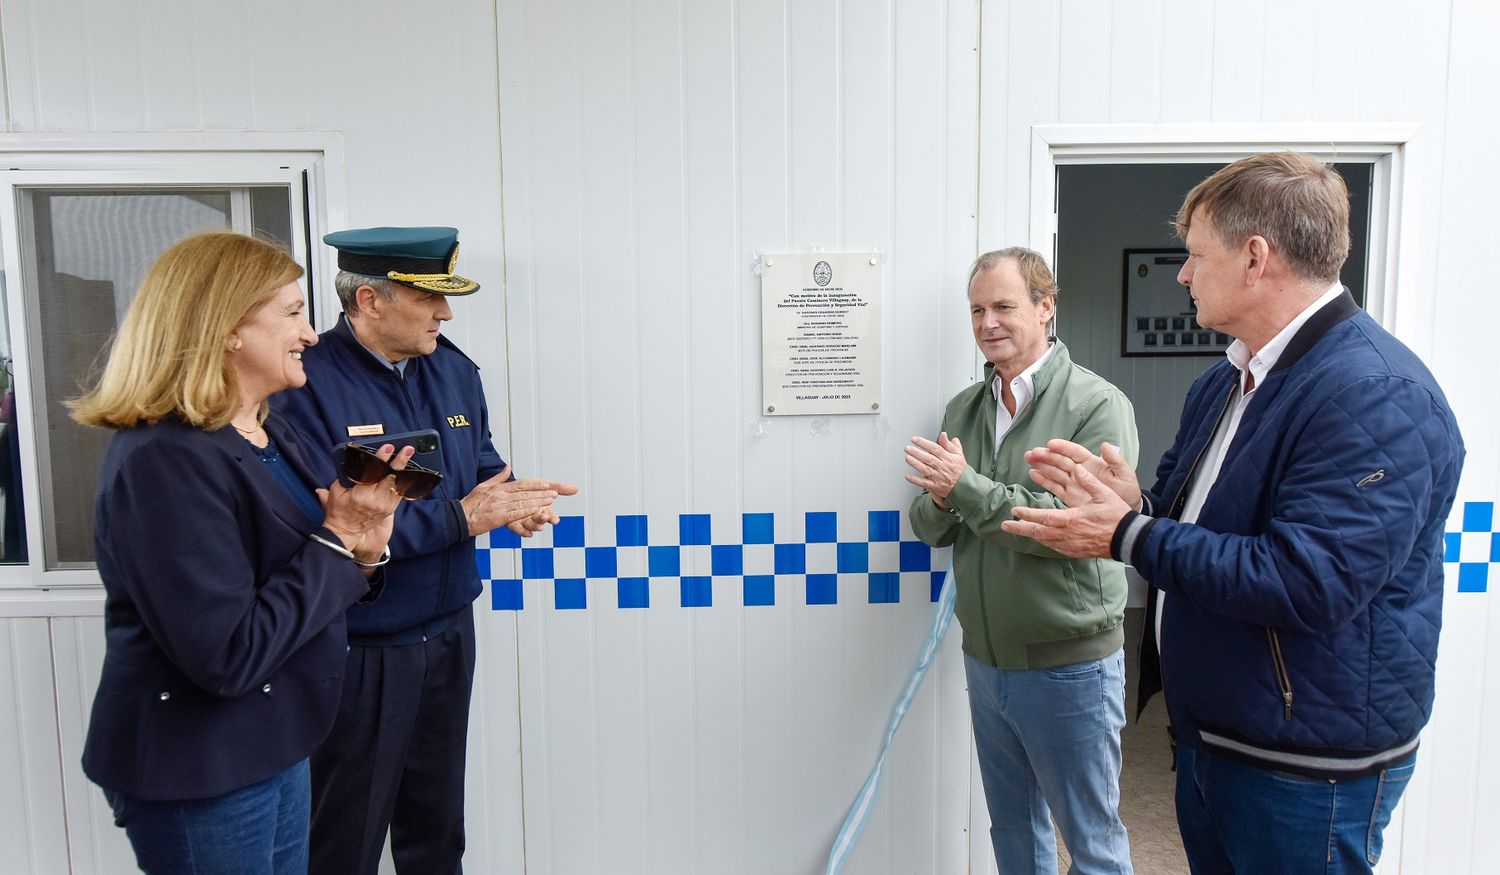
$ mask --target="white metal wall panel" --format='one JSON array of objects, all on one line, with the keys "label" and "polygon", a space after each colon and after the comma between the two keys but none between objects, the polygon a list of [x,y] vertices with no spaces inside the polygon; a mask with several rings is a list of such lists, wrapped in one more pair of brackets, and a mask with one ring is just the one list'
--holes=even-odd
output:
[{"label": "white metal wall panel", "polygon": [[[252,5],[216,1],[208,4],[194,3],[190,11],[193,28],[191,46],[197,65],[193,80],[174,84],[177,88],[197,86],[199,127],[206,130],[228,130],[255,127],[256,80],[253,71],[257,64],[257,54],[271,47],[257,47],[251,43]],[[261,95],[262,99],[285,99],[286,95],[275,95],[269,92]],[[265,51],[265,57],[281,58],[279,51]],[[150,38],[142,34],[142,43]]]},{"label": "white metal wall panel", "polygon": [[[520,770],[520,730],[518,708],[516,625],[512,617],[492,617],[481,620],[485,631],[478,636],[476,679],[471,706],[466,791],[467,842],[466,863],[477,871],[508,873],[525,871],[525,852],[522,828],[522,778]],[[476,608],[484,618],[484,595]],[[392,871],[388,857],[382,872]]]},{"label": "white metal wall panel", "polygon": [[1222,123],[1261,121],[1263,75],[1271,45],[1266,39],[1267,33],[1276,33],[1281,28],[1266,21],[1266,0],[1215,0],[1212,31],[1208,38],[1212,47],[1211,76],[1211,121]]},{"label": "white metal wall panel", "polygon": [[1030,127],[1035,121],[1056,120],[1067,69],[1061,67],[1060,6],[1049,3],[1020,2],[989,3],[983,6],[983,31],[979,50],[981,62],[980,147],[978,207],[978,252],[987,251],[1025,242],[1030,198],[1051,194],[1029,192]]},{"label": "white metal wall panel", "polygon": [[[898,451],[913,433],[932,436],[941,405],[967,381],[973,359],[964,290],[967,267],[975,252],[975,183],[978,93],[977,89],[978,7],[948,2],[941,9],[896,2],[891,27],[899,46],[894,63],[894,136],[890,186],[892,235],[887,261],[888,300],[885,337],[892,365],[886,376],[893,408],[876,477],[867,478],[870,506],[880,506],[877,496],[904,474]],[[883,830],[867,834],[864,860],[885,859],[888,873],[959,872],[966,866],[971,821],[953,808],[969,798],[967,706],[961,656],[954,641],[945,648],[928,681],[932,687],[908,715],[909,755],[895,757],[888,767]],[[886,616],[888,630],[869,633],[896,642],[920,629],[928,610],[903,595],[902,616]],[[888,653],[887,676],[899,677],[911,656],[898,642]],[[877,703],[890,694],[873,693]]]},{"label": "white metal wall panel", "polygon": [[[1459,178],[1444,171],[1454,135],[1471,123],[1462,114],[1450,125],[1453,94],[1449,77],[1457,29],[1471,25],[1473,13],[1465,14],[1453,3],[1434,9],[1431,17],[1408,22],[1407,49],[1386,62],[1404,67],[1414,87],[1399,110],[1424,119],[1419,166],[1422,216],[1416,227],[1401,229],[1418,237],[1419,265],[1402,264],[1402,276],[1414,279],[1418,292],[1397,299],[1397,318],[1417,347],[1429,351],[1433,367],[1448,393],[1469,448],[1459,500],[1495,501],[1494,394],[1476,390],[1473,371],[1461,362],[1475,351],[1437,341],[1435,311],[1441,307],[1447,314],[1449,331],[1456,330],[1472,305],[1486,306],[1487,300],[1438,302],[1436,282],[1443,276],[1456,283],[1471,267],[1458,268],[1443,261],[1453,251],[1446,235],[1464,222],[1460,213],[1448,211],[1456,190],[1449,187]],[[1390,870],[1400,872],[1464,871],[1475,850],[1473,810],[1481,805],[1474,780],[1482,750],[1479,703],[1475,698],[1486,681],[1469,667],[1481,664],[1494,603],[1481,610],[1455,609],[1457,601],[1486,597],[1447,590],[1435,713],[1424,734],[1425,742],[1388,858]],[[1494,81],[1493,60],[1470,59],[1476,82]],[[1450,59],[1443,66],[1416,60],[1435,57]],[[1455,379],[1472,384],[1467,393],[1458,393]],[[1451,290],[1463,296],[1471,286],[1454,285]],[[1460,94],[1472,86],[1458,85]]]},{"label": "white metal wall panel", "polygon": [[89,873],[123,873],[135,871],[133,854],[124,832],[114,825],[113,814],[100,789],[86,778],[78,764],[81,759],[90,711],[99,680],[105,649],[102,618],[95,617],[59,617],[28,622],[49,623],[51,628],[51,662],[56,681],[58,734],[66,809],[68,813],[68,846],[74,875]]},{"label": "white metal wall panel", "polygon": [[[518,453],[534,443],[543,469],[577,471],[588,544],[612,544],[617,514],[644,514],[651,543],[676,543],[680,513],[709,514],[714,543],[739,542],[742,512],[774,513],[777,542],[804,542],[803,510],[837,512],[841,538],[862,536],[867,511],[905,507],[899,448],[913,431],[930,432],[955,375],[944,376],[932,342],[913,350],[898,330],[887,347],[889,411],[874,417],[759,419],[759,280],[749,272],[754,251],[876,249],[887,262],[887,320],[904,314],[936,340],[943,315],[962,322],[961,296],[945,315],[932,306],[973,253],[973,109],[975,74],[972,8],[958,3],[959,19],[912,15],[913,28],[897,28],[894,4],[645,4],[627,12],[593,3],[515,3],[501,5],[503,119],[515,402]],[[801,576],[777,578],[774,605],[743,607],[740,578],[712,577],[712,607],[681,608],[678,580],[651,578],[647,611],[618,608],[612,582],[588,580],[583,611],[556,609],[551,580],[526,581],[520,620],[528,865],[541,872],[813,872],[869,765],[882,722],[929,616],[928,576],[912,576],[900,605],[867,605],[862,576],[847,575],[835,605],[806,605]],[[893,759],[889,795],[871,825],[853,871],[933,871],[962,855],[967,730],[948,652],[936,690],[919,701],[912,737]],[[953,801],[945,852],[936,833],[908,824],[941,820],[940,777]],[[711,549],[684,547],[682,574],[711,575]],[[939,768],[938,738],[957,767]],[[960,382],[972,357],[956,358]]]},{"label": "white metal wall panel", "polygon": [[[758,46],[735,46],[733,3],[696,3],[682,6],[680,41],[675,47],[683,62],[680,116],[673,120],[653,112],[641,113],[635,123],[680,125],[683,133],[682,200],[686,231],[680,252],[635,253],[650,260],[673,254],[686,279],[687,303],[683,332],[673,342],[686,350],[689,379],[685,402],[690,412],[689,426],[678,449],[687,463],[689,488],[677,510],[703,514],[737,507],[741,496],[743,397],[734,390],[746,365],[738,294],[745,261],[738,251],[735,216],[735,119],[733,89],[737,73],[755,74]],[[652,767],[681,772],[686,794],[670,800],[654,797],[668,807],[689,806],[685,820],[652,823],[652,850],[663,849],[671,871],[744,871],[748,856],[765,838],[744,833],[746,774],[760,764],[745,757],[745,737],[759,727],[743,709],[743,675],[759,668],[742,663],[746,615],[734,609],[727,583],[710,577],[714,607],[675,609],[665,597],[659,603],[673,620],[664,651],[648,636],[645,682],[650,686],[657,671],[677,685],[679,706],[668,693],[659,706],[681,715],[686,744],[678,751],[653,751]],[[683,575],[710,576],[709,549],[701,546],[683,550]],[[721,543],[734,528],[731,518],[715,521],[714,543]],[[643,436],[648,441],[662,439],[647,421]]]},{"label": "white metal wall panel", "polygon": [[8,872],[48,875],[68,871],[68,843],[63,801],[56,703],[54,695],[47,619],[0,619],[0,702],[6,703],[0,710],[0,788],[6,788],[0,795],[0,848],[4,849],[3,869]]},{"label": "white metal wall panel", "polygon": [[[1338,70],[1347,60],[1345,51],[1319,52],[1320,46],[1330,28],[1359,27],[1345,13],[1358,10],[1336,8],[1339,4],[1325,3],[1311,9],[1296,0],[1267,0],[1262,17],[1272,23],[1285,20],[1289,15],[1307,15],[1313,18],[1314,26],[1277,28],[1277,40],[1263,49],[1267,55],[1259,104],[1270,108],[1284,118],[1317,120],[1346,114],[1350,110],[1355,87],[1354,77],[1338,75]],[[1310,71],[1320,85],[1316,88],[1307,87]],[[1352,39],[1348,52],[1358,52],[1359,39]],[[1222,23],[1227,10],[1220,7],[1215,18]],[[1341,103],[1347,106],[1341,113],[1337,108]]]},{"label": "white metal wall panel", "polygon": [[[116,129],[181,130],[203,129],[200,103],[202,98],[198,68],[204,53],[200,48],[193,0],[162,0],[156,3],[136,5],[135,27],[123,32],[134,38],[118,38],[117,44],[131,48],[139,66],[139,86],[144,102],[137,120],[122,120]],[[27,126],[17,126],[12,130],[43,129],[33,117]],[[142,50],[141,45],[148,42],[157,50]],[[216,56],[210,48],[208,58]],[[160,50],[169,46],[177,50]],[[210,35],[223,40],[223,35]]]},{"label": "white metal wall panel", "polygon": [[[1411,309],[1399,315],[1426,346],[1435,371],[1458,415],[1469,451],[1459,501],[1500,503],[1500,396],[1494,379],[1493,340],[1486,329],[1500,319],[1500,300],[1489,293],[1492,214],[1500,198],[1491,145],[1500,135],[1500,126],[1487,109],[1500,97],[1500,60],[1493,48],[1494,35],[1500,32],[1500,10],[1488,3],[1454,2],[1447,31],[1445,92],[1411,95],[1413,108],[1434,114],[1435,137],[1426,139],[1425,194],[1439,204],[1432,224],[1422,228],[1431,256],[1418,276],[1427,283],[1412,294]],[[1409,805],[1405,836],[1415,847],[1401,856],[1401,872],[1483,871],[1487,866],[1490,825],[1500,809],[1494,778],[1500,765],[1492,740],[1500,720],[1500,703],[1488,693],[1500,669],[1500,649],[1490,645],[1499,626],[1500,555],[1483,553],[1484,534],[1460,534],[1463,561],[1489,561],[1487,593],[1448,591],[1440,656],[1438,704],[1420,755],[1427,770],[1421,789],[1427,805]],[[1434,43],[1437,35],[1421,33],[1433,25],[1420,23],[1416,38],[1400,56],[1412,70],[1430,63],[1416,53]],[[1438,82],[1436,70],[1423,74],[1424,82]],[[1448,530],[1459,531],[1458,519]]]},{"label": "white metal wall panel", "polygon": [[[87,0],[60,3],[55,6],[25,0],[4,6],[5,43],[12,130],[34,128],[57,130],[85,130],[90,128],[90,101],[88,93],[88,69],[77,60],[86,56],[83,30],[76,25],[85,15]],[[42,114],[43,105],[50,111],[44,118]]]},{"label": "white metal wall panel", "polygon": [[[1448,19],[1448,11],[1440,4],[1427,5],[1396,0],[1377,0],[1356,8],[1357,16],[1350,21],[1362,25],[1349,49],[1358,53],[1358,93],[1352,112],[1364,120],[1396,120],[1396,113],[1407,113],[1422,98],[1415,86],[1423,80],[1415,75],[1417,65],[1431,60],[1411,51],[1413,35]],[[1336,81],[1340,70],[1335,52],[1320,58],[1324,66],[1321,72],[1325,79]]]},{"label": "white metal wall panel", "polygon": [[[321,88],[312,77],[326,74],[326,65],[342,60],[353,66],[356,53],[339,52],[342,34],[327,34],[306,26],[290,26],[310,4],[294,0],[258,0],[253,4],[239,4],[236,16],[211,29],[203,43],[209,45],[227,33],[245,33],[226,60],[245,70],[244,94],[250,103],[247,109],[234,104],[235,118],[247,113],[252,128],[263,130],[296,130],[319,126],[309,115],[309,95]],[[393,14],[400,6],[367,3],[362,14],[384,22],[387,28],[399,21]],[[366,58],[385,64],[411,53],[398,50],[366,54]],[[241,52],[268,52],[278,63],[255,63]],[[448,4],[432,4],[429,15],[437,21],[451,8]]]},{"label": "white metal wall panel", "polygon": [[1203,122],[1212,121],[1212,76],[1204,73],[1215,65],[1210,38],[1214,24],[1215,6],[1200,0],[1161,0],[1158,22],[1162,36],[1154,55],[1143,56],[1128,45],[1111,45],[1111,53],[1123,56],[1157,81],[1159,98],[1156,106],[1136,108],[1142,115],[1132,119],[1120,111],[1112,117],[1112,121]]},{"label": "white metal wall panel", "polygon": [[1101,54],[1108,67],[1108,120],[1155,120],[1160,101],[1161,79],[1152,65],[1139,63],[1139,58],[1160,55],[1165,39],[1162,4],[1161,0],[1123,0],[1113,4],[1108,16],[1109,28],[1108,39],[1121,45],[1132,47],[1130,51],[1114,52],[1105,47]]},{"label": "white metal wall panel", "polygon": [[[1059,4],[1058,32],[1068,37],[1055,41],[1059,86],[1056,113],[1059,121],[1074,121],[1106,119],[1110,116],[1113,81],[1111,77],[1112,43],[1122,35],[1114,29],[1111,4],[1102,0],[1063,0]],[[1027,33],[1021,32],[1015,35],[1026,39]]]}]

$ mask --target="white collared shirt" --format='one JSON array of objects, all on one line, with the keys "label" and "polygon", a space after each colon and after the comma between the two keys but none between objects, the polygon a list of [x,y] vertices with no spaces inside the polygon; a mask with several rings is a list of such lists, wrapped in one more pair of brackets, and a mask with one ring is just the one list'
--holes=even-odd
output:
[{"label": "white collared shirt", "polygon": [[1047,349],[1039,359],[1025,369],[1010,382],[1010,389],[1016,403],[1015,413],[1011,414],[1005,407],[1002,394],[1003,378],[997,368],[991,383],[991,388],[997,407],[994,444],[997,452],[1001,441],[1032,399],[1034,392],[1034,378],[1036,374],[1052,354],[1055,347],[1055,343],[1049,342]]},{"label": "white collared shirt", "polygon": [[[1226,350],[1226,356],[1240,374],[1225,422],[1215,432],[1206,448],[1198,470],[1190,482],[1180,522],[1195,523],[1218,475],[1228,449],[1235,437],[1244,412],[1257,389],[1273,369],[1291,339],[1313,315],[1342,294],[1343,288],[1340,282],[1335,282],[1327,291],[1301,311],[1253,356],[1243,341],[1236,338]],[[1159,652],[1161,647],[1161,625],[1165,594],[1158,589],[1155,633]],[[1253,378],[1251,391],[1244,390],[1246,372]]]}]

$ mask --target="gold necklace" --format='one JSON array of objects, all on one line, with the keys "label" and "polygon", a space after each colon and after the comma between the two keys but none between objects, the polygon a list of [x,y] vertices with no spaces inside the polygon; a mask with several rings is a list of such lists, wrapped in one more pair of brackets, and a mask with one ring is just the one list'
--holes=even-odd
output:
[{"label": "gold necklace", "polygon": [[231,420],[231,424],[239,433],[246,435],[253,435],[261,430],[262,427],[258,422],[255,428],[248,430],[241,428]]}]

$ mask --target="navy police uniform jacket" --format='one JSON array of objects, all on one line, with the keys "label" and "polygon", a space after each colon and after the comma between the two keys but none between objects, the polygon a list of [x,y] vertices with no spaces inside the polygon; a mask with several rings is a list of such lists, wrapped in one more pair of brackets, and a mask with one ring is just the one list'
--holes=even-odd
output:
[{"label": "navy police uniform jacket", "polygon": [[[174,419],[118,431],[107,449],[98,479],[94,533],[99,572],[105,588],[106,653],[83,752],[84,773],[103,787],[146,800],[183,800],[215,797],[277,775],[309,755],[330,731],[341,692],[346,650],[344,613],[356,600],[373,595],[369,584],[349,558],[309,539],[310,532],[335,537],[305,513],[232,427],[209,433]],[[287,462],[311,485],[331,483],[335,472],[326,459],[308,454],[283,421],[273,413],[265,424]]]},{"label": "navy police uniform jacket", "polygon": [[[1347,292],[1318,311],[1301,327],[1251,400],[1195,525],[1177,523],[1192,476],[1240,377],[1230,362],[1221,360],[1196,381],[1188,395],[1175,442],[1160,462],[1157,482],[1146,496],[1149,524],[1130,514],[1116,533],[1116,556],[1132,564],[1154,587],[1166,592],[1159,669],[1175,739],[1274,769],[1331,778],[1371,774],[1410,755],[1431,712],[1443,593],[1443,528],[1455,498],[1464,452],[1457,423],[1440,388],[1417,357],[1357,307]],[[1142,644],[1142,701],[1154,690],[1156,648],[1149,621]]]},{"label": "navy police uniform jacket", "polygon": [[329,457],[351,438],[394,434],[431,428],[439,433],[443,459],[443,479],[433,493],[418,502],[403,501],[397,509],[383,592],[378,600],[357,606],[348,613],[349,638],[359,644],[409,644],[441,632],[482,592],[473,543],[460,502],[479,482],[499,473],[505,464],[491,443],[486,402],[477,366],[442,335],[433,354],[406,359],[404,375],[383,365],[356,338],[343,315],[335,327],[321,334],[319,343],[304,350],[302,362],[308,377],[305,387],[276,394],[271,402],[291,421],[314,450]]}]

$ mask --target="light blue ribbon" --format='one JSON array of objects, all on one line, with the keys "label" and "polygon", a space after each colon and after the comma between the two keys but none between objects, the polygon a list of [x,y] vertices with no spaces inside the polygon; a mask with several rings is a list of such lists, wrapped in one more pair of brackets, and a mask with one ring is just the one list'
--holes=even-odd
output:
[{"label": "light blue ribbon", "polygon": [[888,752],[896,734],[924,680],[953,617],[956,585],[951,564],[945,577],[930,629],[913,671],[891,714],[884,741],[875,764],[854,802],[837,836],[830,852],[825,875],[838,875],[862,835],[879,789]]}]

